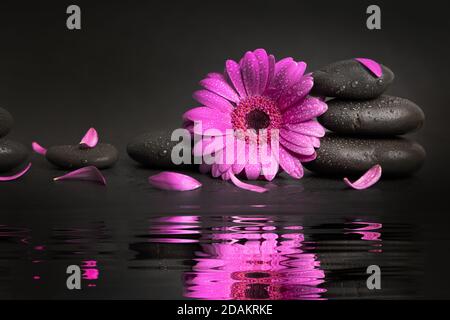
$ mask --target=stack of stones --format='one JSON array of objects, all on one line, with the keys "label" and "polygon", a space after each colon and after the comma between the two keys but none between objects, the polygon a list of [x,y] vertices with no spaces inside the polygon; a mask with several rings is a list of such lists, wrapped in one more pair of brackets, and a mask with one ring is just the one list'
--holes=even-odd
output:
[{"label": "stack of stones", "polygon": [[21,164],[28,158],[29,152],[27,148],[23,145],[19,143],[9,139],[5,138],[9,133],[13,126],[14,121],[11,115],[6,109],[0,108],[0,173],[7,172],[12,170],[17,167]]},{"label": "stack of stones", "polygon": [[419,170],[425,159],[425,151],[422,146],[415,142],[398,136],[417,130],[423,125],[425,117],[423,112],[415,103],[403,98],[385,95],[385,91],[394,80],[394,74],[390,69],[369,59],[351,59],[331,64],[314,73],[314,82],[313,94],[318,96],[332,98],[328,102],[328,111],[317,120],[329,131],[321,141],[321,145],[317,152],[317,157],[315,161],[304,164],[308,169],[319,174],[341,176],[359,176],[376,164],[381,164],[383,175],[394,176],[405,176],[410,175]]}]

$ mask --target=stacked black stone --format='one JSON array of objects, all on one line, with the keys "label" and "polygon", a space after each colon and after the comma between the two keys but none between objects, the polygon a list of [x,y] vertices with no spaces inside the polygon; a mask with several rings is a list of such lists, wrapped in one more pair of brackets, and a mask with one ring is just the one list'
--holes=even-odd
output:
[{"label": "stacked black stone", "polygon": [[317,120],[329,131],[321,141],[321,145],[317,152],[317,158],[312,162],[304,164],[308,169],[319,174],[357,176],[362,174],[376,164],[380,164],[384,175],[393,176],[405,176],[410,175],[419,170],[425,159],[425,150],[419,143],[398,136],[418,130],[423,124],[425,117],[423,111],[414,103],[406,99],[383,94],[394,80],[394,73],[388,68],[380,64],[381,74],[377,75],[365,65],[355,59],[351,59],[331,64],[314,73],[314,86],[312,94],[333,99],[327,101],[328,111]]},{"label": "stacked black stone", "polygon": [[25,146],[18,142],[5,138],[8,135],[12,128],[14,123],[13,118],[7,110],[0,108],[0,173],[7,172],[17,167],[21,164],[27,159],[29,154],[29,150]]}]

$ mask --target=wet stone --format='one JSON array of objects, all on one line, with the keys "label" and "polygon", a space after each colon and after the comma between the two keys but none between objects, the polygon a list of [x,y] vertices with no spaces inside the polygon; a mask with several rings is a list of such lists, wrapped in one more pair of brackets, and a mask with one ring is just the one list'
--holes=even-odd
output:
[{"label": "wet stone", "polygon": [[25,146],[20,143],[7,139],[0,139],[0,172],[6,172],[11,170],[17,167],[21,164],[27,159],[29,154],[29,150]]},{"label": "wet stone", "polygon": [[355,59],[351,59],[333,63],[313,73],[314,82],[314,86],[312,90],[313,95],[329,97],[335,97],[345,99],[356,99],[360,100],[376,98],[385,92],[394,79],[394,74],[390,69],[385,66],[381,65],[382,69],[382,75],[380,79],[359,62]]},{"label": "wet stone", "polygon": [[375,99],[362,101],[351,101],[336,99],[327,102],[328,106],[328,111],[317,120],[326,128],[334,132],[343,134],[379,136],[396,135],[402,135],[416,130],[423,126],[425,119],[423,111],[415,104],[407,99],[384,95]]},{"label": "wet stone", "polygon": [[9,133],[13,126],[13,118],[10,113],[6,110],[0,107],[0,138],[4,137]]},{"label": "wet stone", "polygon": [[[127,146],[127,153],[132,159],[147,167],[154,168],[164,168],[168,169],[181,168],[188,168],[192,165],[180,165],[174,164],[171,158],[173,148],[181,142],[177,141],[171,141],[172,131],[164,130],[165,131],[149,132],[140,135],[132,139]],[[192,145],[186,145],[186,150],[191,150]],[[193,163],[192,155],[191,157],[191,163]],[[190,143],[187,140],[186,143]]]},{"label": "wet stone", "polygon": [[83,148],[78,145],[66,145],[50,147],[47,151],[46,156],[47,160],[56,166],[65,169],[75,169],[88,166],[94,166],[100,169],[111,167],[118,161],[118,151],[113,145],[100,143],[94,148]]},{"label": "wet stone", "polygon": [[319,174],[335,176],[359,176],[363,174],[375,164],[380,164],[383,171],[383,176],[397,177],[410,175],[419,170],[425,161],[426,154],[424,148],[419,144],[413,141],[403,138],[398,137],[370,139],[345,136],[341,136],[331,133],[321,139],[321,146],[317,151],[317,156],[316,160],[304,164],[307,169]]}]

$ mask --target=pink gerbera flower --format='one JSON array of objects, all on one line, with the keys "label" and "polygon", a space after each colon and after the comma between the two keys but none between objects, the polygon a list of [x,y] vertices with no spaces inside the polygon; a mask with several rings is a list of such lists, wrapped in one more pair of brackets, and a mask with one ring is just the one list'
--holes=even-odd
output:
[{"label": "pink gerbera flower", "polygon": [[183,116],[186,126],[199,138],[194,147],[194,155],[200,157],[214,154],[216,161],[212,163],[203,163],[200,168],[204,172],[212,172],[213,177],[220,177],[225,180],[231,179],[239,187],[261,192],[265,189],[243,183],[237,179],[235,175],[244,175],[249,179],[256,179],[262,177],[271,181],[281,168],[291,176],[298,179],[303,176],[302,162],[314,160],[316,156],[315,149],[320,146],[319,138],[324,136],[325,130],[315,119],[327,110],[327,104],[320,99],[308,95],[313,85],[313,77],[309,74],[304,74],[306,67],[305,62],[297,62],[289,57],[276,62],[273,55],[268,55],[264,49],[258,49],[246,53],[239,63],[227,59],[224,74],[211,73],[199,83],[204,89],[195,92],[193,96],[202,106],[187,111]]}]

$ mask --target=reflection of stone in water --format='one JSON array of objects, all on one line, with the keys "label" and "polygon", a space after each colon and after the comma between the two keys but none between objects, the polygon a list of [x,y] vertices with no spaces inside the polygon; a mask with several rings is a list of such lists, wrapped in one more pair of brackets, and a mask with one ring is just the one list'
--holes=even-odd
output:
[{"label": "reflection of stone in water", "polygon": [[317,286],[323,283],[325,276],[314,254],[306,253],[301,249],[304,238],[302,233],[278,234],[264,231],[267,226],[255,226],[250,229],[242,227],[239,233],[239,227],[226,228],[234,232],[216,233],[211,234],[212,243],[202,245],[202,251],[197,253],[196,264],[193,268],[193,272],[186,273],[186,296],[190,298],[211,299],[236,299],[240,300],[261,299],[319,299],[326,290]]}]

